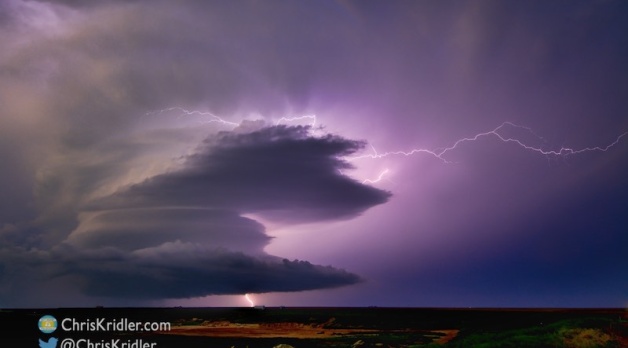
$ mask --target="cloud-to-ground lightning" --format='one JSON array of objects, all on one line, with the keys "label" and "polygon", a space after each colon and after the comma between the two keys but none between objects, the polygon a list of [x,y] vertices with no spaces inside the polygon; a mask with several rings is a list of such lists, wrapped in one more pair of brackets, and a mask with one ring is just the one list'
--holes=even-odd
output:
[{"label": "cloud-to-ground lightning", "polygon": [[248,293],[244,296],[245,298],[249,303],[251,307],[255,307],[255,303],[254,302],[250,297]]},{"label": "cloud-to-ground lightning", "polygon": [[524,149],[529,151],[533,151],[546,156],[563,156],[579,154],[584,152],[599,151],[605,152],[619,143],[622,138],[628,134],[628,131],[621,134],[611,143],[605,146],[586,147],[580,149],[576,149],[568,147],[560,147],[559,149],[547,150],[529,145],[518,139],[510,137],[507,137],[500,133],[507,126],[526,130],[541,140],[544,140],[537,135],[528,127],[517,125],[511,122],[505,122],[492,130],[480,133],[470,137],[461,138],[454,142],[451,146],[434,150],[424,149],[425,148],[412,149],[408,151],[391,151],[382,153],[378,153],[372,145],[373,153],[356,156],[351,156],[345,157],[346,160],[351,161],[368,158],[375,159],[392,156],[410,156],[419,153],[424,153],[433,156],[446,163],[452,163],[443,156],[448,152],[453,150],[463,143],[475,141],[484,137],[493,136],[506,143],[514,143]]}]

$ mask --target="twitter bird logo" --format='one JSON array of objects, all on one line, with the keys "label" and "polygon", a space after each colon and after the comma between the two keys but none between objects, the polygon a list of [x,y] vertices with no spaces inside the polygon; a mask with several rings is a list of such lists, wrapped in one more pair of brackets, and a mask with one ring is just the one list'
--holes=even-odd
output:
[{"label": "twitter bird logo", "polygon": [[44,340],[39,339],[39,347],[42,348],[56,348],[57,343],[58,339],[53,337],[49,338],[48,342],[42,341]]}]

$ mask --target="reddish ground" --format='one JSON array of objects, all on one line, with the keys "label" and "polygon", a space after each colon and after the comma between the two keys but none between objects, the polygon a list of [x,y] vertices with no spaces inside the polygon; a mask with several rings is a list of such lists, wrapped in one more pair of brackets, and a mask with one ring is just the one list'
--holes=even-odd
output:
[{"label": "reddish ground", "polygon": [[446,335],[433,342],[440,344],[444,344],[450,341],[458,335],[459,330],[435,330],[431,332],[437,332]]},{"label": "reddish ground", "polygon": [[[369,329],[332,328],[325,325],[316,325],[286,322],[278,323],[232,323],[228,321],[216,321],[212,322],[206,322],[196,325],[177,325],[172,327],[171,331],[163,333],[171,335],[217,337],[258,338],[288,338],[311,339],[319,339],[342,336],[366,335],[373,335],[384,332],[383,330]],[[434,343],[444,344],[455,337],[459,330],[409,330],[387,330],[386,333],[397,332],[402,332],[406,333],[410,332],[422,334],[426,336],[434,336]]]}]

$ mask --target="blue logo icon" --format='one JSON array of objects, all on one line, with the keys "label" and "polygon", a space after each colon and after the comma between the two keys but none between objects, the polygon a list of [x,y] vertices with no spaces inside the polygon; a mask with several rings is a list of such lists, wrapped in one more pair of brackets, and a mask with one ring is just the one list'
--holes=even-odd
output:
[{"label": "blue logo icon", "polygon": [[44,315],[46,316],[43,316],[39,319],[38,326],[41,332],[49,334],[50,333],[54,332],[57,328],[57,321],[55,317],[48,315]]},{"label": "blue logo icon", "polygon": [[47,342],[40,339],[39,340],[39,347],[42,348],[56,348],[57,343],[58,339],[53,337],[51,337]]}]

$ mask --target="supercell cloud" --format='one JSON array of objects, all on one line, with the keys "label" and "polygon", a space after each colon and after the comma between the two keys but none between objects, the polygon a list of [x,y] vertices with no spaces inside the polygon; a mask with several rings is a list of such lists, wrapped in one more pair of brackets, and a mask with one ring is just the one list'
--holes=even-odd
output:
[{"label": "supercell cloud", "polygon": [[206,139],[199,152],[185,158],[182,169],[153,177],[106,198],[93,206],[103,209],[131,208],[135,206],[148,207],[202,207],[210,209],[225,209],[245,213],[259,213],[274,219],[302,222],[352,217],[372,206],[386,202],[388,195],[380,190],[363,185],[342,174],[342,170],[351,169],[350,165],[339,158],[351,154],[362,148],[364,144],[329,135],[318,138],[308,136],[309,128],[302,126],[290,127],[279,125],[241,134],[237,132],[222,132],[213,138]]},{"label": "supercell cloud", "polygon": [[[245,121],[237,128],[152,111],[168,105],[196,105],[229,114],[233,120],[282,115],[288,106],[279,80],[271,84],[235,60],[232,43],[219,28],[224,25],[224,16],[193,1],[173,12],[164,2],[155,9],[140,3],[116,3],[82,7],[60,2],[10,1],[0,5],[3,51],[0,55],[0,153],[3,163],[0,208],[0,302],[4,306],[68,304],[79,293],[89,296],[145,300],[256,292],[311,290],[355,284],[361,280],[357,275],[329,266],[318,266],[305,261],[290,261],[263,251],[271,239],[255,215],[283,225],[350,219],[387,200],[391,194],[359,183],[342,173],[351,167],[339,158],[361,149],[365,143],[336,136],[312,136],[309,127],[294,125],[263,125],[264,121]],[[235,19],[239,16],[228,7],[215,9]],[[194,15],[195,8],[203,10],[208,17]],[[41,300],[46,292],[54,297]],[[234,32],[243,39],[249,34]],[[94,303],[87,296],[84,303]]]},{"label": "supercell cloud", "polygon": [[[49,279],[65,279],[86,295],[144,300],[198,297],[209,295],[313,290],[355,284],[361,280],[357,275],[329,266],[314,265],[306,261],[290,260],[266,254],[263,250],[270,240],[263,225],[242,214],[255,214],[283,223],[315,222],[353,218],[373,206],[386,202],[390,194],[360,183],[341,173],[351,166],[340,158],[358,151],[365,144],[330,135],[313,137],[308,126],[261,126],[255,127],[248,123],[232,131],[223,131],[209,137],[189,155],[182,159],[178,167],[119,189],[110,195],[77,203],[76,226],[65,240],[45,250],[34,249],[27,245],[20,248],[4,248],[3,255],[4,280],[8,282],[16,263],[43,284]],[[45,225],[37,233],[46,234]]]},{"label": "supercell cloud", "polygon": [[420,149],[438,151],[507,122],[530,128],[504,127],[503,135],[546,150],[606,147],[628,130],[628,35],[628,11],[623,1],[522,2],[518,1],[274,1],[45,1],[9,0],[0,4],[0,307],[124,305],[235,305],[242,297],[209,297],[205,295],[256,293],[267,305],[494,306],[625,306],[628,287],[627,261],[628,137],[624,136],[606,151],[592,151],[566,156],[546,156],[490,135],[466,142],[445,153],[448,164],[428,154],[377,156]]}]

